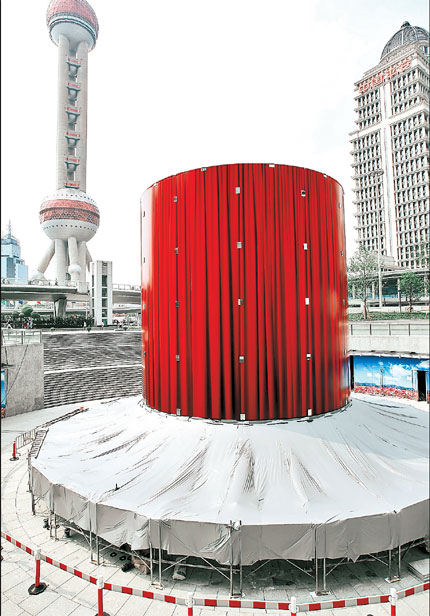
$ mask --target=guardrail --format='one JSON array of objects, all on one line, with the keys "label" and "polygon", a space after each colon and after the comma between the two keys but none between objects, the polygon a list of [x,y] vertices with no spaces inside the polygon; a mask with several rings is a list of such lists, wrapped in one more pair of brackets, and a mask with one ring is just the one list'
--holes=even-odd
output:
[{"label": "guardrail", "polygon": [[98,614],[108,616],[103,610],[103,590],[117,592],[178,605],[188,605],[188,616],[193,616],[193,607],[212,607],[275,610],[285,610],[290,611],[291,616],[296,616],[297,612],[312,611],[385,603],[391,603],[391,616],[396,616],[397,600],[430,589],[430,582],[426,582],[410,588],[398,590],[391,588],[389,594],[306,603],[297,603],[296,597],[291,597],[291,601],[282,602],[276,601],[271,601],[231,599],[211,599],[195,597],[190,593],[185,597],[170,595],[159,592],[140,589],[104,582],[103,578],[90,575],[66,564],[55,560],[51,557],[41,553],[40,548],[32,548],[15,539],[2,530],[0,535],[4,539],[35,558],[36,569],[35,576],[35,582],[28,590],[31,595],[41,594],[46,588],[46,584],[40,581],[40,560],[47,563],[92,584],[96,585],[98,589]]},{"label": "guardrail", "polygon": [[[8,278],[1,278],[1,285],[17,285],[21,286],[25,285],[38,286],[48,286],[71,287],[77,287],[80,283],[79,281],[75,281],[67,280],[60,283],[58,281],[45,279],[38,279],[32,280]],[[126,290],[141,291],[141,285],[124,284],[118,283],[114,283],[111,287],[115,290]]]},{"label": "guardrail", "polygon": [[79,282],[68,280],[60,282],[53,280],[42,279],[30,280],[4,278],[0,280],[2,285],[31,286],[47,286],[70,287],[74,288],[78,286]]},{"label": "guardrail", "polygon": [[115,282],[112,286],[113,290],[126,290],[141,291],[141,289],[140,285],[121,284],[117,284]]},{"label": "guardrail", "polygon": [[406,320],[399,322],[392,322],[388,321],[380,322],[348,322],[348,332],[350,336],[370,336],[374,335],[379,336],[396,336],[400,335],[413,336],[429,336],[429,322],[425,320],[421,322],[411,322]]},{"label": "guardrail", "polygon": [[2,343],[3,345],[41,343],[41,339],[42,333],[40,330],[24,329],[18,329],[2,328],[1,333]]}]

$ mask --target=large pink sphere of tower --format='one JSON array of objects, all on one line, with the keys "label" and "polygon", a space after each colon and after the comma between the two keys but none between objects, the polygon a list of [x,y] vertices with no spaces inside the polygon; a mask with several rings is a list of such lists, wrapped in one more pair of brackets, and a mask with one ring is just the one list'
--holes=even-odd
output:
[{"label": "large pink sphere of tower", "polygon": [[70,35],[73,30],[73,25],[79,26],[85,29],[88,33],[89,50],[93,48],[97,39],[99,28],[97,17],[93,9],[86,0],[51,0],[47,10],[46,20],[49,30],[51,39],[58,45],[59,35],[64,33],[70,40]]},{"label": "large pink sphere of tower", "polygon": [[94,200],[89,197],[86,193],[64,189],[46,197],[43,201],[40,210],[39,218],[43,230],[51,240],[60,239],[67,239],[72,235],[79,241],[89,241],[95,234],[99,225],[100,217],[98,208]]}]

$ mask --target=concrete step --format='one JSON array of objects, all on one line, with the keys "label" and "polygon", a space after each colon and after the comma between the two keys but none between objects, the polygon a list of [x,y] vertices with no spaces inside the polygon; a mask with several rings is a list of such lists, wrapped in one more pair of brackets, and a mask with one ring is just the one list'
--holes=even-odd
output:
[{"label": "concrete step", "polygon": [[138,395],[142,392],[142,366],[132,366],[130,367],[109,367],[95,370],[61,371],[45,375],[44,392],[44,406],[48,407],[97,399],[133,396]]},{"label": "concrete step", "polygon": [[50,333],[44,333],[42,338],[44,345],[44,407],[50,407],[70,403],[76,403],[94,399],[134,396],[142,393],[142,374],[141,331],[98,331],[70,331]]}]

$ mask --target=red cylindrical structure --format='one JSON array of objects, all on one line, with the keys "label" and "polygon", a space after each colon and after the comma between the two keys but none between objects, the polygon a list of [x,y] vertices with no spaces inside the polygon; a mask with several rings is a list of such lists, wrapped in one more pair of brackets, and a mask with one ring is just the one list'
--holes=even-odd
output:
[{"label": "red cylindrical structure", "polygon": [[350,392],[347,347],[347,298],[343,190],[337,181],[319,172],[285,165],[253,164],[233,164],[197,169],[166,178],[144,192],[141,207],[142,261],[142,328],[143,332],[144,398],[149,406],[168,413],[221,420],[270,420],[309,416],[341,408],[347,403]]}]

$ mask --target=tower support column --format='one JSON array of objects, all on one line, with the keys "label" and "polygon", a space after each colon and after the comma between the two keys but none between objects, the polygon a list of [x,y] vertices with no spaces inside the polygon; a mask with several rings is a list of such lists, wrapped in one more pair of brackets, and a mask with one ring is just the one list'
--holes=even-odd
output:
[{"label": "tower support column", "polygon": [[44,274],[55,252],[55,242],[51,240],[49,247],[42,258],[36,270],[37,274]]},{"label": "tower support column", "polygon": [[75,237],[68,237],[68,249],[70,266],[69,267],[69,271],[72,281],[79,281],[80,277],[81,269],[79,263],[78,248],[77,241]]},{"label": "tower support column", "polygon": [[55,239],[55,250],[56,272],[56,279],[59,284],[65,283],[66,279],[66,274],[67,258],[65,241],[61,239]]},{"label": "tower support column", "polygon": [[56,162],[57,176],[57,189],[64,188],[67,178],[67,174],[65,162],[65,157],[68,153],[67,146],[67,141],[65,135],[67,128],[67,115],[65,109],[67,102],[67,90],[66,83],[68,79],[68,71],[67,58],[69,54],[69,41],[65,35],[61,34],[59,37],[58,50],[58,96],[57,119],[57,158]]},{"label": "tower support column", "polygon": [[88,43],[85,41],[79,43],[77,50],[77,59],[81,61],[81,65],[78,72],[78,78],[80,85],[79,101],[81,112],[77,123],[78,131],[81,136],[77,146],[77,156],[80,160],[76,175],[76,180],[80,185],[81,191],[86,191],[86,171],[87,149],[87,115],[88,93]]},{"label": "tower support column", "polygon": [[67,298],[60,298],[54,301],[54,317],[66,317]]},{"label": "tower support column", "polygon": [[78,254],[79,264],[81,268],[80,278],[81,282],[86,282],[86,253],[87,249],[85,241],[80,241],[78,244]]}]

